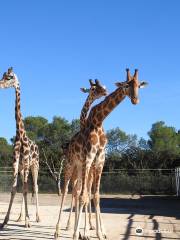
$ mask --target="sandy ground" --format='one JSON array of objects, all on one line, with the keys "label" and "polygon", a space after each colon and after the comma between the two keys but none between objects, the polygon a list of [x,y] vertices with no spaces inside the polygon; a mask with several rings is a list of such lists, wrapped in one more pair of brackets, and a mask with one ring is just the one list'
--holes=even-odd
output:
[{"label": "sandy ground", "polygon": [[[157,239],[155,240],[164,239],[168,240],[175,239],[180,239],[180,200],[175,197],[169,197],[163,196],[159,197],[151,196],[141,196],[107,195],[102,196],[101,204],[102,216],[108,239],[113,240]],[[12,210],[8,226],[2,231],[0,231],[0,239],[23,240],[31,239],[31,240],[54,239],[53,236],[58,215],[59,207],[59,199],[56,195],[50,194],[40,194],[40,207],[41,223],[35,223],[35,207],[31,202],[31,198],[29,195],[29,212],[32,226],[28,229],[24,228],[24,221],[20,222],[16,222],[20,209],[21,195],[17,194]],[[62,221],[60,239],[65,240],[72,239],[73,231],[71,230],[67,231],[65,230],[67,219],[69,212],[70,200],[70,196],[68,196],[66,204],[66,209],[63,214],[63,219]],[[0,222],[2,222],[7,210],[9,198],[9,194],[0,193]],[[97,239],[95,230],[90,230],[91,239]],[[136,228],[141,228],[143,232],[142,235],[136,235]],[[93,213],[93,222],[95,226],[95,217]],[[81,227],[81,232],[83,233],[82,225]]]}]

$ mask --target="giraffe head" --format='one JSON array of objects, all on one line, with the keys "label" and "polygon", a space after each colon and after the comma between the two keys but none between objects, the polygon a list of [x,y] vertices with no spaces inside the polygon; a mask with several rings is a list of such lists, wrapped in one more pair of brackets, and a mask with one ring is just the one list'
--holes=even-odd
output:
[{"label": "giraffe head", "polygon": [[2,79],[0,81],[0,88],[6,88],[15,87],[15,88],[19,85],[19,81],[16,75],[13,71],[13,69],[14,68],[10,67],[7,72],[4,73]]},{"label": "giraffe head", "polygon": [[135,69],[135,72],[133,76],[130,74],[130,70],[128,69],[126,69],[127,75],[126,79],[127,78],[125,82],[119,82],[115,83],[117,87],[123,88],[122,87],[127,91],[125,91],[127,95],[132,100],[130,101],[134,104],[138,104],[139,103],[139,99],[138,92],[139,88],[144,88],[147,84],[147,82],[141,81],[141,83],[138,79],[138,71],[139,70]]},{"label": "giraffe head", "polygon": [[89,90],[88,88],[81,88],[81,91],[85,93],[89,93],[90,98],[94,100],[101,98],[102,96],[106,96],[108,93],[106,87],[102,85],[101,84],[99,80],[98,81],[96,78],[94,83],[92,79],[89,80],[90,84],[90,86]]}]

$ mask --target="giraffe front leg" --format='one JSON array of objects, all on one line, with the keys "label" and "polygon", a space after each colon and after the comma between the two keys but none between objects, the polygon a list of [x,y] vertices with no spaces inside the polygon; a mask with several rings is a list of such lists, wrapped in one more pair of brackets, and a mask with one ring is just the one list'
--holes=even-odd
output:
[{"label": "giraffe front leg", "polygon": [[22,198],[21,209],[18,219],[15,221],[20,222],[21,222],[23,218],[23,214],[24,204],[24,198],[22,194]]},{"label": "giraffe front leg", "polygon": [[29,172],[29,167],[27,166],[24,171],[24,179],[23,188],[23,192],[25,207],[25,226],[26,228],[30,228],[31,227],[29,218],[28,209],[27,199],[28,187],[28,182],[27,184]]},{"label": "giraffe front leg", "polygon": [[70,230],[71,228],[71,218],[74,204],[74,193],[72,192],[71,206],[69,215],[67,223],[66,230]]},{"label": "giraffe front leg", "polygon": [[15,143],[14,151],[14,155],[13,172],[13,181],[11,193],[11,196],[8,209],[7,213],[3,222],[0,227],[0,229],[3,229],[7,224],[8,223],[11,210],[15,195],[17,191],[17,186],[18,170],[19,164],[20,148],[19,150],[20,146],[20,143],[18,142]]},{"label": "giraffe front leg", "polygon": [[89,201],[88,208],[89,206],[89,229],[91,230],[95,230],[95,228],[92,222],[92,213],[91,198],[91,194],[93,181],[94,177],[94,172],[93,174],[94,169],[95,168],[91,167],[89,175],[88,185]]},{"label": "giraffe front leg", "polygon": [[89,233],[87,225],[88,220],[87,219],[88,215],[87,214],[88,194],[87,187],[87,183],[89,171],[90,166],[86,167],[86,164],[82,169],[82,189],[81,194],[79,200],[79,205],[80,205],[79,209],[79,213],[76,226],[75,227],[74,235],[73,236],[73,240],[78,240],[79,238],[80,221],[81,222],[83,208],[85,207],[85,221],[84,236],[81,238],[84,240],[90,240]]},{"label": "giraffe front leg", "polygon": [[[20,222],[21,222],[23,218],[23,214],[24,204],[23,189],[23,186],[22,188],[22,200],[20,213],[18,219],[15,221]],[[19,170],[22,182],[22,186],[23,185],[24,179],[24,173],[23,169],[21,169]]]},{"label": "giraffe front leg", "polygon": [[15,195],[17,190],[16,191],[16,186],[13,186],[12,188],[10,201],[7,213],[3,222],[0,226],[0,229],[4,229],[2,228],[6,227],[7,223],[8,223],[11,209]]},{"label": "giraffe front leg", "polygon": [[72,172],[69,172],[71,173],[67,173],[69,174],[65,176],[64,188],[63,191],[62,196],[60,209],[59,214],[58,220],[56,225],[56,229],[54,234],[54,238],[57,239],[58,239],[58,238],[60,235],[60,222],[62,213],[65,200],[68,190],[68,187],[70,179],[71,178]]},{"label": "giraffe front leg", "polygon": [[84,235],[83,239],[85,240],[89,240],[90,238],[89,230],[88,219],[88,199],[85,205],[85,224],[84,231]]},{"label": "giraffe front leg", "polygon": [[92,213],[91,200],[91,193],[89,193],[89,206],[88,204],[89,208],[89,229],[91,230],[95,230],[95,228],[92,222]]},{"label": "giraffe front leg", "polygon": [[100,223],[101,231],[103,235],[104,239],[107,239],[107,237],[106,233],[102,219],[101,215],[101,211],[99,209],[99,217]]},{"label": "giraffe front leg", "polygon": [[100,182],[103,166],[99,166],[101,167],[97,167],[95,174],[96,178],[95,176],[95,189],[94,198],[94,202],[96,213],[96,233],[99,240],[102,240],[107,238],[104,227],[102,221],[100,210],[100,201],[99,192]]}]

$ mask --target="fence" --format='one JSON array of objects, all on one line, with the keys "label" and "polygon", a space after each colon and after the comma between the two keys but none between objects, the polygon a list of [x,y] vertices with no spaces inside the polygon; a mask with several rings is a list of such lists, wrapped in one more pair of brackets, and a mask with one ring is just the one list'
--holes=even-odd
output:
[{"label": "fence", "polygon": [[[101,193],[109,193],[113,194],[117,193],[124,194],[176,194],[176,190],[175,169],[135,169],[137,170],[131,169],[127,170],[123,169],[117,169],[112,172],[103,172],[101,180],[101,187],[100,189]],[[48,173],[46,169],[39,172],[39,177],[38,182],[39,188],[39,192],[44,193],[56,193],[56,185],[55,183]],[[12,178],[12,172],[11,168],[0,168],[0,192],[8,192],[11,190]],[[19,177],[17,190],[21,192],[21,181]],[[32,179],[30,174],[30,176],[29,191],[33,190],[32,189]],[[62,182],[63,185],[63,179]]]}]

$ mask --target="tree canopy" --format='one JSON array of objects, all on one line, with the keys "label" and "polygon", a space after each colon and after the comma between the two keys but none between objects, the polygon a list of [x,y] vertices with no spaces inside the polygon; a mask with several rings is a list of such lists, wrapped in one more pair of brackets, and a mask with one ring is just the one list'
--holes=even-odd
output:
[{"label": "tree canopy", "polygon": [[[106,134],[108,139],[108,143],[106,149],[105,171],[109,171],[122,168],[127,169],[134,168],[132,169],[141,168],[173,168],[180,165],[180,131],[177,131],[174,127],[166,125],[162,120],[153,124],[148,134],[149,138],[148,140],[141,138],[134,134],[128,134],[118,127],[108,130]],[[45,158],[43,151],[46,155],[46,161],[47,159],[53,164],[55,168],[59,168],[62,158],[62,146],[68,142],[75,133],[79,131],[80,127],[79,119],[75,119],[70,122],[59,116],[55,116],[50,123],[46,118],[39,116],[35,117],[29,116],[24,119],[25,126],[28,136],[38,144],[40,151],[40,159],[42,166],[46,167],[44,163]],[[12,166],[12,156],[13,146],[5,138],[1,137],[0,140],[0,166]]]}]

